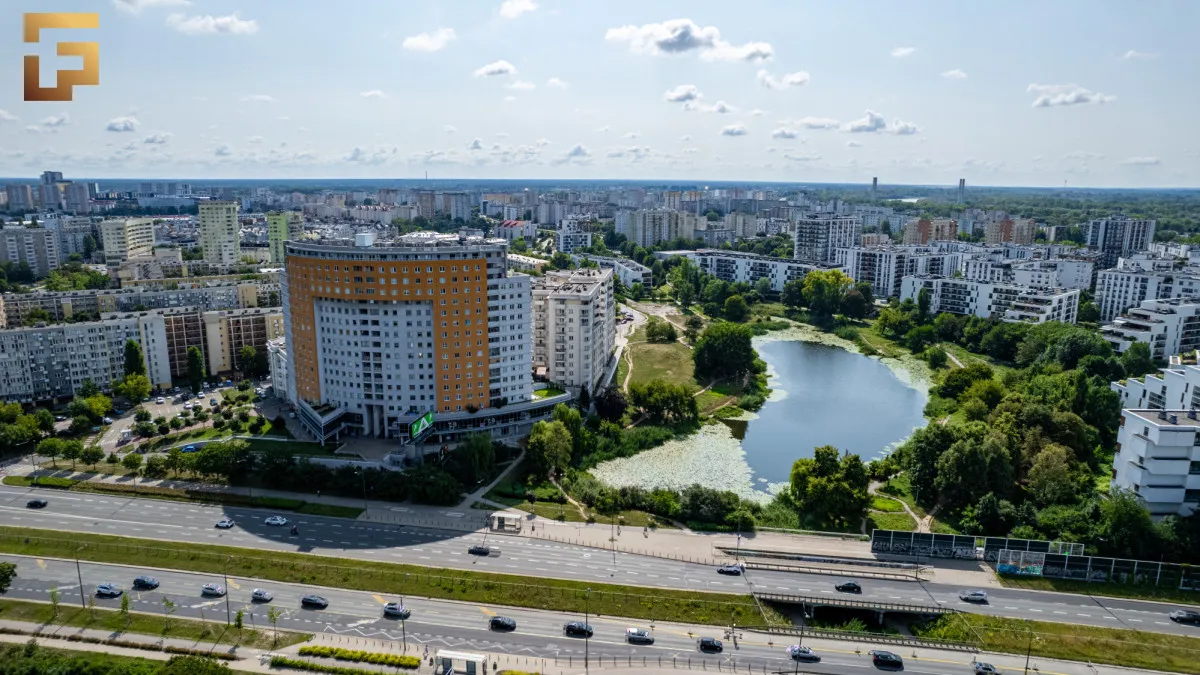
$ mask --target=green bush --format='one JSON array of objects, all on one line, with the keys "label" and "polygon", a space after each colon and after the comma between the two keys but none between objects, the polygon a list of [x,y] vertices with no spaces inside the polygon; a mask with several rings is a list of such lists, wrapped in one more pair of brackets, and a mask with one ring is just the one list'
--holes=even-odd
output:
[{"label": "green bush", "polygon": [[421,659],[414,656],[370,652],[327,646],[306,646],[299,649],[299,655],[332,658],[343,661],[362,662],[378,665],[414,669],[420,667]]},{"label": "green bush", "polygon": [[59,489],[69,489],[80,481],[75,480],[55,477],[46,477],[34,477],[29,484],[37,487]]},{"label": "green bush", "polygon": [[[272,657],[270,664],[272,668],[284,668],[310,671],[335,675],[378,675],[380,671],[327,665],[296,659],[292,659],[280,656]],[[417,669],[422,661],[416,656],[402,656],[382,654],[378,654],[374,656],[404,660],[404,663],[387,663],[388,666],[410,669]],[[371,663],[386,663],[382,661]],[[342,650],[347,652],[352,650]]]}]

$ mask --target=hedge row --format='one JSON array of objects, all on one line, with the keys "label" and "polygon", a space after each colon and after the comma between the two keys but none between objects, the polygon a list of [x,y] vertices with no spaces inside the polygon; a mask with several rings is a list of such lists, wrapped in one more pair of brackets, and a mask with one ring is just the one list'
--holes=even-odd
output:
[{"label": "hedge row", "polygon": [[[297,659],[292,659],[280,656],[276,656],[271,659],[270,664],[272,668],[285,668],[310,671],[332,675],[379,675],[378,671],[364,669],[325,665]],[[415,657],[407,657],[417,660],[417,664],[412,666],[399,666],[407,668],[417,668],[421,662]]]},{"label": "hedge row", "polygon": [[65,640],[71,642],[98,644],[109,646],[170,653],[175,654],[219,659],[229,661],[238,660],[237,656],[230,653],[170,646],[163,646],[158,644],[116,639],[104,639],[73,634],[65,635],[48,635],[41,633],[5,627],[0,627],[0,634],[21,635]]},{"label": "hedge row", "polygon": [[307,646],[299,648],[299,655],[304,656],[311,656],[331,658],[338,660],[356,662],[364,662],[372,664],[414,669],[420,667],[421,661],[418,657],[383,653],[377,653],[326,646]]}]

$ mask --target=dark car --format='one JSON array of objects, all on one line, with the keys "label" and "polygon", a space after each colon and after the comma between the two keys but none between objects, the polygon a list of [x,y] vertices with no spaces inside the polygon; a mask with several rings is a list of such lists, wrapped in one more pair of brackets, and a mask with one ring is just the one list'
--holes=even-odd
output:
[{"label": "dark car", "polygon": [[883,650],[871,650],[869,653],[873,660],[873,664],[878,668],[903,669],[903,664],[902,658],[897,654]]},{"label": "dark car", "polygon": [[727,575],[739,576],[743,574],[744,568],[741,564],[731,564],[729,565],[725,565],[718,568],[718,574]]},{"label": "dark car", "polygon": [[153,590],[158,588],[160,584],[158,580],[152,577],[146,576],[138,576],[133,580],[132,587],[136,590]]},{"label": "dark car", "polygon": [[575,637],[586,637],[590,638],[593,634],[593,630],[591,626],[582,622],[570,622],[564,625],[563,630],[565,635]]},{"label": "dark car", "polygon": [[631,644],[654,644],[654,638],[649,632],[644,629],[630,627],[626,631],[626,641]]},{"label": "dark car", "polygon": [[328,600],[321,596],[315,595],[306,595],[301,598],[301,606],[307,608],[326,609],[329,604]]},{"label": "dark car", "polygon": [[698,647],[701,652],[710,652],[719,653],[723,651],[723,645],[721,641],[714,638],[706,637],[699,640]]},{"label": "dark car", "polygon": [[393,603],[386,603],[383,610],[384,617],[404,620],[411,618],[411,611],[399,603]]},{"label": "dark car", "polygon": [[1189,610],[1178,610],[1170,613],[1169,618],[1173,621],[1179,623],[1200,624],[1200,613]]},{"label": "dark car", "polygon": [[835,588],[838,592],[860,594],[862,590],[861,586],[856,582],[851,581],[836,585]]},{"label": "dark car", "polygon": [[29,500],[26,504],[27,508],[31,508],[38,509],[45,508],[48,504],[47,500],[39,498]]},{"label": "dark car", "polygon": [[489,556],[492,550],[489,546],[481,545],[474,545],[468,548],[468,553],[472,555],[483,556]]},{"label": "dark car", "polygon": [[821,660],[820,656],[807,646],[797,645],[788,646],[787,652],[790,658],[797,661],[818,662]]},{"label": "dark car", "polygon": [[516,621],[508,617],[498,616],[493,616],[489,621],[489,628],[493,630],[502,631],[514,631],[517,626]]}]

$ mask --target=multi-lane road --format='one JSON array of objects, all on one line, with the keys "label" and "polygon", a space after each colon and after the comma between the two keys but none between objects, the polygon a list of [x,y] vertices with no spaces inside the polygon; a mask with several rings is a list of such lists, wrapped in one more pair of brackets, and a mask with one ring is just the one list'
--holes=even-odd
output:
[{"label": "multi-lane road", "polygon": [[[736,646],[723,628],[633,621],[608,617],[586,616],[595,633],[588,641],[563,635],[564,622],[586,620],[580,615],[373,594],[368,592],[312,587],[233,577],[228,579],[229,612],[244,611],[244,625],[265,630],[273,629],[267,614],[272,606],[281,612],[277,622],[279,629],[387,640],[406,644],[410,654],[421,654],[442,648],[556,660],[560,667],[581,666],[586,651],[593,667],[598,663],[638,664],[644,657],[648,665],[690,664],[696,668],[717,669],[717,665],[790,672],[793,667],[784,650],[798,638],[739,631]],[[162,614],[166,597],[176,605],[173,617],[226,622],[226,599],[201,596],[200,588],[207,583],[226,584],[222,576],[82,562],[79,571],[73,562],[1,555],[0,558],[18,564],[18,576],[6,596],[10,598],[47,601],[51,589],[58,589],[62,604],[82,604],[98,583],[113,583],[130,594],[132,611]],[[1023,657],[934,650],[892,649],[905,658],[905,672],[932,675],[972,674],[974,659],[991,662],[1004,672],[1017,673],[1024,667]],[[803,641],[820,655],[821,663],[796,664],[805,673],[872,672],[868,650],[889,646],[807,639]],[[1096,671],[1083,664],[1039,663],[1033,660],[1041,675],[1095,675]],[[382,605],[387,602],[402,602],[413,614],[403,622],[382,617]],[[654,645],[631,645],[623,636],[629,626],[652,631]],[[156,578],[161,585],[154,591],[130,591],[132,579],[142,573]],[[325,611],[300,608],[300,597],[312,592],[330,600]],[[724,641],[723,654],[701,654],[696,643],[703,636]],[[489,618],[500,614],[516,620],[516,631],[500,632],[489,629]],[[275,596],[269,604],[249,601],[254,588],[264,588]],[[97,598],[96,607],[117,609],[120,599]],[[82,595],[78,577],[83,576]]]},{"label": "multi-lane road", "polygon": [[[712,566],[560,543],[519,536],[455,532],[349,520],[284,514],[299,526],[298,536],[291,536],[287,527],[269,527],[262,522],[271,512],[254,509],[206,506],[186,503],[0,486],[0,522],[16,526],[147,538],[165,542],[203,543],[310,553],[456,569],[633,585],[645,588],[671,588],[733,593],[782,593],[818,597],[839,597],[832,587],[845,578],[827,575],[754,570],[741,577],[720,576]],[[1134,629],[1200,636],[1200,628],[1172,623],[1167,615],[1176,605],[1080,595],[992,588],[988,604],[970,604],[959,600],[960,587],[934,583],[862,579],[863,592],[852,599],[889,604],[937,604],[965,611],[1015,618]],[[499,547],[499,554],[484,558],[467,554],[468,546],[483,542],[486,535],[488,544]],[[35,494],[50,501],[46,509],[27,509],[24,503]],[[228,516],[238,523],[230,530],[217,530],[214,523]]]}]

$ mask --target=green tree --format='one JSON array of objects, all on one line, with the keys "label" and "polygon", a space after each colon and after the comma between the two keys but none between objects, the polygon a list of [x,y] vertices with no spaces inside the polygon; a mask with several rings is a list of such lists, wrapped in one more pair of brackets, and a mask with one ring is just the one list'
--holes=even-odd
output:
[{"label": "green tree", "polygon": [[121,597],[120,607],[118,613],[123,620],[125,627],[128,628],[132,620],[130,609],[131,602],[128,593],[124,593]]},{"label": "green tree", "polygon": [[809,272],[804,278],[802,287],[803,297],[806,305],[814,315],[828,317],[839,311],[845,294],[853,285],[853,281],[839,269]]},{"label": "green tree", "polygon": [[16,577],[16,564],[8,562],[0,562],[0,594],[5,593],[10,587],[12,582]]},{"label": "green tree", "polygon": [[549,475],[552,471],[557,473],[566,469],[570,461],[572,450],[572,437],[566,426],[561,421],[538,421],[532,428],[527,445],[527,459],[532,473],[540,479]]},{"label": "green tree", "polygon": [[93,445],[83,449],[79,456],[79,460],[85,464],[90,466],[94,469],[96,464],[102,460],[105,456],[103,449],[98,446]]},{"label": "green tree", "polygon": [[939,347],[930,347],[925,350],[924,355],[925,359],[933,370],[939,370],[945,367],[948,359],[947,354],[944,350]]},{"label": "green tree", "polygon": [[163,596],[162,599],[164,615],[164,634],[169,633],[171,625],[171,616],[177,609],[177,605],[167,597]]},{"label": "green tree", "polygon": [[850,318],[859,319],[865,318],[870,312],[870,304],[858,288],[852,288],[845,293],[842,300],[841,307],[841,312]]},{"label": "green tree", "polygon": [[146,368],[145,361],[142,349],[138,341],[133,339],[126,340],[124,348],[124,372],[126,376],[133,375],[146,375]]},{"label": "green tree", "polygon": [[742,295],[732,295],[725,300],[724,305],[724,317],[730,321],[739,323],[745,321],[749,313],[749,309],[745,299]]},{"label": "green tree", "polygon": [[490,477],[495,468],[495,453],[490,436],[486,434],[470,434],[456,450],[455,454],[459,459],[464,471],[462,478],[468,486]]},{"label": "green tree", "polygon": [[869,502],[868,488],[869,478],[866,468],[859,457],[848,453],[839,459],[839,450],[832,446],[815,447],[813,458],[799,458],[793,465],[789,480],[790,496],[805,526],[821,528],[847,528],[855,526],[862,518]]},{"label": "green tree", "polygon": [[78,391],[76,393],[76,397],[84,399],[100,394],[101,392],[98,386],[89,378],[83,380]]},{"label": "green tree", "polygon": [[38,408],[34,415],[38,429],[44,434],[50,435],[54,433],[55,423],[54,415],[47,408]]},{"label": "green tree", "polygon": [[1049,444],[1038,453],[1028,474],[1027,489],[1034,500],[1041,506],[1070,503],[1075,500],[1077,484],[1074,479],[1072,467],[1074,456],[1071,450],[1059,444]]},{"label": "green tree", "polygon": [[49,598],[51,609],[52,621],[58,618],[60,611],[59,603],[60,603],[61,594],[57,588],[51,588],[49,592]]},{"label": "green tree", "polygon": [[563,270],[569,270],[575,267],[574,262],[568,254],[561,252],[555,252],[551,258],[549,265],[552,269]]},{"label": "green tree", "polygon": [[64,440],[57,438],[48,438],[38,443],[36,450],[38,455],[51,459],[52,465],[56,467],[56,459],[62,455]]},{"label": "green tree", "polygon": [[132,473],[136,473],[142,464],[142,457],[140,454],[132,452],[127,454],[123,457],[121,462],[122,466]]},{"label": "green tree", "polygon": [[64,459],[70,460],[72,465],[73,470],[76,466],[76,460],[79,459],[83,449],[82,442],[75,440],[65,441],[62,446],[61,455]]},{"label": "green tree", "polygon": [[256,371],[257,349],[250,345],[245,345],[239,349],[238,354],[239,369],[248,375],[253,376],[260,375]]},{"label": "green tree", "polygon": [[966,438],[956,441],[937,461],[937,473],[935,484],[940,500],[949,508],[958,509],[970,504],[978,495],[992,492],[1000,496],[1008,493],[1014,481],[1011,457],[1002,440],[995,437],[989,437],[984,439]]},{"label": "green tree", "polygon": [[918,315],[918,321],[924,323],[928,321],[930,317],[930,310],[932,302],[932,295],[930,289],[926,287],[922,287],[918,293],[917,301]]},{"label": "green tree", "polygon": [[615,383],[598,392],[594,401],[596,412],[602,419],[614,422],[620,420],[624,415],[628,404],[623,391]]},{"label": "green tree", "polygon": [[717,322],[712,324],[702,333],[693,350],[696,379],[714,379],[740,376],[756,371],[756,354],[751,343],[753,333],[748,326],[725,322]]},{"label": "green tree", "polygon": [[643,284],[639,282],[635,282],[630,286],[629,293],[629,297],[636,301],[641,300],[645,293],[645,288]]},{"label": "green tree", "polygon": [[186,353],[187,359],[187,378],[190,386],[193,391],[200,391],[202,385],[204,380],[205,370],[205,362],[203,354],[198,347],[193,346],[188,348]]},{"label": "green tree", "polygon": [[114,386],[114,393],[124,397],[132,402],[137,402],[149,396],[151,389],[151,384],[147,376],[143,374],[129,374]]},{"label": "green tree", "polygon": [[1099,309],[1093,302],[1088,301],[1086,302],[1081,302],[1077,314],[1077,321],[1081,323],[1089,323],[1096,324],[1100,322],[1101,316]]},{"label": "green tree", "polygon": [[85,260],[90,261],[93,254],[97,249],[97,240],[90,234],[85,234],[82,241],[83,255]]},{"label": "green tree", "polygon": [[1151,350],[1148,344],[1143,342],[1133,342],[1120,356],[1121,363],[1129,377],[1139,377],[1148,373],[1156,372],[1157,368],[1153,360]]}]

